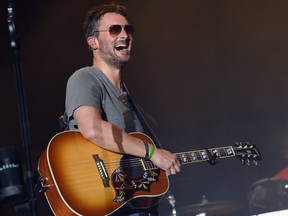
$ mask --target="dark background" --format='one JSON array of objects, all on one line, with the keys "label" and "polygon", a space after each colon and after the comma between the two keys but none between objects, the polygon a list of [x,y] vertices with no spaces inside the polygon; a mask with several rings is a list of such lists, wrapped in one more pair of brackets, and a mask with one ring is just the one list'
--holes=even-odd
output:
[{"label": "dark background", "polygon": [[[210,202],[223,201],[234,201],[243,205],[243,209],[230,215],[248,215],[248,195],[254,182],[271,177],[286,166],[284,140],[287,133],[288,88],[287,83],[288,30],[287,26],[288,14],[288,2],[284,0],[215,0],[149,0],[141,1],[131,0],[115,1],[128,7],[129,19],[136,28],[132,59],[123,72],[125,81],[135,100],[153,120],[149,120],[163,146],[173,152],[231,145],[238,141],[247,141],[260,147],[263,159],[258,166],[242,166],[237,158],[223,160],[213,167],[206,163],[182,166],[182,173],[170,177],[171,189],[176,199],[177,210],[189,205],[200,203],[204,194]],[[82,34],[82,22],[86,10],[95,4],[109,1],[97,1],[49,0],[45,1],[27,0],[17,0],[15,4],[15,20],[21,51],[21,58],[29,122],[33,168],[36,170],[38,158],[52,136],[59,132],[58,117],[63,113],[66,82],[69,76],[80,67],[93,64]],[[0,146],[16,146],[23,161],[25,171],[25,156],[21,136],[12,52],[9,48],[9,40],[7,26],[7,2],[0,1],[0,76],[1,120],[0,124],[1,138]],[[48,216],[52,214],[43,195],[36,193],[39,216]],[[1,203],[0,208],[1,215],[29,215],[28,211],[24,210],[16,214],[12,206]],[[171,208],[165,196],[160,205],[160,215],[169,215]]]}]

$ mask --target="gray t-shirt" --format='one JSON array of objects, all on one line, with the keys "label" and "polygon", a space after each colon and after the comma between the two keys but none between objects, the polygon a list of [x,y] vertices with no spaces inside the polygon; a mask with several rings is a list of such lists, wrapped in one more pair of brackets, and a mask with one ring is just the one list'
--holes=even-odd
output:
[{"label": "gray t-shirt", "polygon": [[114,86],[104,73],[97,69],[93,67],[85,67],[78,70],[72,74],[67,83],[66,94],[66,113],[69,120],[69,129],[73,130],[77,129],[76,123],[73,117],[73,113],[78,107],[85,106],[91,106],[96,108],[102,112],[102,116],[104,120],[108,121],[129,133],[132,132],[143,132],[143,129],[130,101],[126,91],[122,92]]}]

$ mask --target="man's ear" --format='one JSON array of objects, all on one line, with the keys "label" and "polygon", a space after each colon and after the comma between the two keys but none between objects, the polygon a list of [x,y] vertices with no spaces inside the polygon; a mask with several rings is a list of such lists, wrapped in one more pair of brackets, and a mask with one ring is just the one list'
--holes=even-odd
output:
[{"label": "man's ear", "polygon": [[98,49],[98,41],[96,37],[94,36],[90,36],[87,38],[87,42],[89,46],[90,46],[92,50],[94,50]]}]

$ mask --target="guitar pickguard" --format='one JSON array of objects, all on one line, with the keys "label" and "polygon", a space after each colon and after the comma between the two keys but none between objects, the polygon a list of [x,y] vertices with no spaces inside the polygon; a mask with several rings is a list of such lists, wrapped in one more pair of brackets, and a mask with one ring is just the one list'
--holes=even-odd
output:
[{"label": "guitar pickguard", "polygon": [[157,182],[159,179],[159,174],[160,170],[158,169],[150,170],[146,170],[138,177],[133,178],[125,174],[121,168],[117,168],[113,173],[112,175],[112,179],[111,179],[116,195],[115,199],[112,201],[117,202],[123,202],[128,200],[132,197],[134,193],[141,190],[144,191],[150,191],[150,186],[153,182]]}]

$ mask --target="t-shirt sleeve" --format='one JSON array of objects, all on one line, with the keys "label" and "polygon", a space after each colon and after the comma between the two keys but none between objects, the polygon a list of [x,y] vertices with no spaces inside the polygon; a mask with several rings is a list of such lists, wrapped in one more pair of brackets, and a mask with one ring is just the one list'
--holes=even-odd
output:
[{"label": "t-shirt sleeve", "polygon": [[101,110],[101,103],[103,94],[102,93],[99,80],[96,79],[92,74],[85,70],[79,70],[74,73],[68,80],[66,88],[66,94],[65,107],[68,119],[71,119],[75,110],[80,107],[83,106],[91,106]]}]

